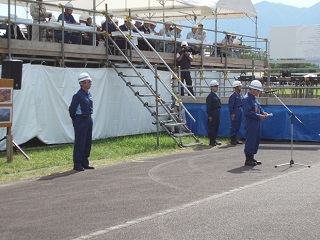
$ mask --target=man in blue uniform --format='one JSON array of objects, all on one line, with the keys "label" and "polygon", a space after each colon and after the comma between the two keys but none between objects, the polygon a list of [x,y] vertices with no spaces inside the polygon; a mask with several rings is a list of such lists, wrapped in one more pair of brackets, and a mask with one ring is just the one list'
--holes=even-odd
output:
[{"label": "man in blue uniform", "polygon": [[237,134],[240,128],[242,119],[242,104],[241,91],[242,85],[240,81],[235,81],[231,84],[234,88],[234,92],[230,95],[228,102],[228,106],[230,114],[231,120],[230,136],[230,140],[232,145],[242,144],[242,142],[237,140]]},{"label": "man in blue uniform", "polygon": [[[60,14],[57,21],[60,22],[58,21],[62,20],[62,15],[66,24],[78,24],[74,18],[72,14],[73,10],[73,6],[71,3],[67,3],[65,6],[65,12]],[[68,31],[64,31],[64,43],[80,44],[81,40],[80,35],[79,33],[73,33]],[[62,31],[60,30],[55,30],[54,32],[54,36],[56,40],[60,41],[61,40],[62,42]]]},{"label": "man in blue uniform", "polygon": [[92,131],[93,121],[91,117],[93,110],[93,103],[91,94],[89,90],[92,84],[92,78],[86,73],[81,73],[79,76],[78,81],[80,85],[80,89],[73,97],[69,109],[69,113],[71,118],[72,118],[75,136],[74,141],[73,162],[74,160],[74,170],[79,171],[84,171],[84,169],[95,169],[91,165],[90,167],[88,158],[90,154],[92,142]]},{"label": "man in blue uniform", "polygon": [[210,141],[209,145],[212,146],[221,145],[221,143],[216,141],[220,123],[220,116],[221,102],[219,98],[216,94],[218,90],[219,83],[215,80],[210,81],[210,87],[211,91],[209,95],[207,96],[206,101],[206,107],[208,118],[207,125],[208,123],[208,137]]},{"label": "man in blue uniform", "polygon": [[266,118],[268,114],[261,108],[260,104],[257,99],[258,95],[262,90],[262,86],[261,82],[257,80],[253,80],[249,86],[249,90],[245,96],[243,100],[243,110],[245,119],[245,123],[246,139],[244,151],[246,158],[245,165],[250,166],[254,166],[259,165],[262,163],[254,159],[254,154],[256,154],[258,150],[259,146],[260,138],[260,122]]}]

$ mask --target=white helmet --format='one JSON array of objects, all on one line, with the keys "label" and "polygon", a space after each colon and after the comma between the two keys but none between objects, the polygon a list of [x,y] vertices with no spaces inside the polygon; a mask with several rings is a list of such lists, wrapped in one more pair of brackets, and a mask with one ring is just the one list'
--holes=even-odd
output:
[{"label": "white helmet", "polygon": [[249,87],[251,89],[255,89],[261,91],[262,91],[262,86],[261,82],[257,80],[253,80],[250,84]]},{"label": "white helmet", "polygon": [[212,80],[210,83],[210,87],[217,86],[219,86],[219,84],[217,80]]},{"label": "white helmet", "polygon": [[79,21],[83,21],[87,22],[87,19],[91,16],[85,15],[87,14],[82,14],[81,16],[80,14]]},{"label": "white helmet", "polygon": [[233,86],[234,88],[238,86],[242,86],[242,83],[241,82],[236,80],[236,82],[235,80],[232,84],[232,88]]},{"label": "white helmet", "polygon": [[181,44],[181,48],[183,46],[188,46],[188,43],[185,41],[184,40]]},{"label": "white helmet", "polygon": [[64,7],[66,8],[64,9],[68,9],[73,8],[73,5],[71,3],[67,3]]},{"label": "white helmet", "polygon": [[81,73],[78,78],[78,81],[79,83],[83,81],[88,80],[92,81],[92,79],[89,75],[88,73]]}]

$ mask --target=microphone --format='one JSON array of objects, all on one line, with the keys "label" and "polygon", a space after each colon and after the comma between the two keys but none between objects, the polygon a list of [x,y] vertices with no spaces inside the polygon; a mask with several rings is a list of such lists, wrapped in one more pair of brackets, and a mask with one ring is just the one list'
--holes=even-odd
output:
[{"label": "microphone", "polygon": [[263,92],[267,93],[273,93],[279,91],[277,90],[268,90]]}]

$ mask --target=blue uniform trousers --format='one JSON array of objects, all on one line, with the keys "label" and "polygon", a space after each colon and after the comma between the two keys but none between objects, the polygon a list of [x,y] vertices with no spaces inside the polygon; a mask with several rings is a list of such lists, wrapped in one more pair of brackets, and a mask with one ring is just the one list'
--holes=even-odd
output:
[{"label": "blue uniform trousers", "polygon": [[245,128],[246,134],[246,140],[245,144],[244,153],[247,155],[253,155],[257,153],[259,147],[260,139],[260,131],[261,133],[260,124],[261,120],[255,120],[246,118]]},{"label": "blue uniform trousers", "polygon": [[90,156],[92,141],[92,131],[93,121],[91,117],[91,116],[84,118],[80,115],[78,116],[77,116],[73,119],[73,123],[75,135],[74,146],[73,159],[74,163],[74,167],[78,167],[89,166],[89,162],[88,157]]},{"label": "blue uniform trousers", "polygon": [[240,109],[235,109],[234,111],[235,117],[233,121],[231,120],[230,136],[236,136],[240,128],[242,119],[242,110]]}]

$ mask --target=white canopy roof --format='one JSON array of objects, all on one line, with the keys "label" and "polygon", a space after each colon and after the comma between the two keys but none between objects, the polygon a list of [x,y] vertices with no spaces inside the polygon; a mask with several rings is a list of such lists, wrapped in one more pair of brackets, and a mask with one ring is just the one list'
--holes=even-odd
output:
[{"label": "white canopy roof", "polygon": [[[64,5],[70,2],[76,8],[89,10],[96,9],[97,11],[101,11],[105,10],[105,5],[107,2],[108,10],[111,10],[116,17],[123,17],[129,14],[129,9],[130,9],[132,17],[143,18],[151,18],[155,20],[163,19],[170,20],[184,20],[187,18],[204,18],[208,19],[217,18],[231,18],[252,17],[256,17],[257,14],[251,0],[90,0],[43,0],[43,2],[49,3],[57,5],[60,4]],[[17,4],[18,5],[27,5],[22,1],[10,0],[11,5]],[[8,3],[9,0],[0,0],[0,3]]]}]

